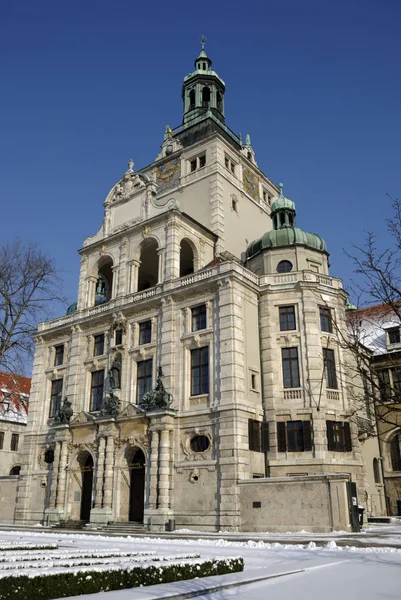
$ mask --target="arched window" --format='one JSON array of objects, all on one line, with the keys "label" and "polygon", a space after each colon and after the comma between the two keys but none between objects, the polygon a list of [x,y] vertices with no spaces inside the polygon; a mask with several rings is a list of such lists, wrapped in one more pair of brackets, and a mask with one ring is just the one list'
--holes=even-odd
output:
[{"label": "arched window", "polygon": [[217,104],[217,110],[220,112],[222,112],[222,96],[220,92],[217,92],[216,98]]},{"label": "arched window", "polygon": [[210,88],[206,86],[202,88],[202,102],[203,106],[209,106],[210,100]]},{"label": "arched window", "polygon": [[9,475],[18,475],[20,474],[21,466],[17,465],[11,468]]},{"label": "arched window", "polygon": [[283,260],[279,262],[277,266],[277,272],[282,273],[286,273],[292,271],[293,266],[291,262],[287,260]]},{"label": "arched window", "polygon": [[189,242],[184,239],[181,241],[180,254],[180,277],[182,277],[194,273],[194,255],[193,250]]},{"label": "arched window", "polygon": [[377,458],[374,458],[373,461],[373,470],[375,483],[379,484],[381,483],[380,470],[379,462]]},{"label": "arched window", "polygon": [[189,109],[191,110],[195,108],[195,90],[191,90],[189,93]]},{"label": "arched window", "polygon": [[138,273],[138,291],[143,291],[155,286],[158,282],[158,275],[159,259],[157,251],[158,245],[154,239],[148,239],[143,242],[140,257],[140,265]]},{"label": "arched window", "polygon": [[100,260],[98,267],[98,275],[95,292],[95,297],[94,302],[95,306],[107,302],[111,299],[112,293],[113,271],[112,272],[113,263],[111,258],[107,257]]},{"label": "arched window", "polygon": [[401,471],[401,463],[400,440],[400,435],[398,432],[393,438],[390,444],[390,451],[392,470],[395,471]]}]

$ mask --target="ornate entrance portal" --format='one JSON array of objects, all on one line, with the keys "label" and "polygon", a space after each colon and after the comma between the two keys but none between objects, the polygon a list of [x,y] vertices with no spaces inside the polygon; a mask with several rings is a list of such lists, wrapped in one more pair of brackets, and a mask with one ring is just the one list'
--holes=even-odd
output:
[{"label": "ornate entrance portal", "polygon": [[129,521],[143,522],[144,510],[145,469],[145,458],[142,450],[134,448],[128,457],[128,465],[130,473],[130,486],[129,509]]},{"label": "ornate entrance portal", "polygon": [[92,505],[93,470],[93,458],[89,453],[85,453],[80,461],[81,466],[82,484],[81,496],[80,515],[80,520],[88,522],[90,519],[90,513]]}]

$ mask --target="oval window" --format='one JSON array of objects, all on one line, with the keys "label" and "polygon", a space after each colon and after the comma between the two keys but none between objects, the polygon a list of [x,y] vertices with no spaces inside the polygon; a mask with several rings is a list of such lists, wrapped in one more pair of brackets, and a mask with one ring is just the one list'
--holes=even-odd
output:
[{"label": "oval window", "polygon": [[50,464],[54,462],[54,450],[50,449],[47,449],[44,455],[44,461],[48,464]]},{"label": "oval window", "polygon": [[282,273],[286,273],[292,271],[293,266],[291,262],[287,260],[283,260],[279,262],[277,266],[277,272]]},{"label": "oval window", "polygon": [[204,435],[197,435],[192,438],[190,442],[190,446],[192,451],[195,452],[203,452],[207,450],[208,449],[210,445],[210,441],[208,437]]}]

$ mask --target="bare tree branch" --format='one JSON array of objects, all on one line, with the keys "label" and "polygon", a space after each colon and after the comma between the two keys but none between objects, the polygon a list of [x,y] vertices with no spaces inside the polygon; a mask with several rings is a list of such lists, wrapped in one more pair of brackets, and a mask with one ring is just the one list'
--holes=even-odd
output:
[{"label": "bare tree branch", "polygon": [[23,367],[25,361],[32,355],[33,347],[33,334],[36,330],[38,322],[49,317],[56,304],[64,301],[60,293],[61,281],[57,273],[53,259],[43,253],[35,243],[27,242],[18,239],[0,247],[0,369],[15,373]]}]

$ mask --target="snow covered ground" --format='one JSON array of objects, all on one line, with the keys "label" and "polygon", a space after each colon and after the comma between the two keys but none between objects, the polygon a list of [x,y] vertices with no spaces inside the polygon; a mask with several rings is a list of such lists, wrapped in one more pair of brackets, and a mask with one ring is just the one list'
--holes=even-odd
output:
[{"label": "snow covered ground", "polygon": [[[271,534],[274,539],[280,538],[280,543],[265,541],[232,541],[225,539],[181,539],[177,533],[177,539],[136,537],[132,538],[97,536],[81,534],[50,533],[46,530],[34,532],[22,531],[0,531],[0,545],[15,542],[27,544],[57,544],[66,554],[86,550],[132,552],[154,552],[165,554],[185,555],[198,552],[202,558],[242,555],[246,563],[244,573],[144,588],[90,595],[87,600],[145,600],[167,598],[169,594],[197,591],[197,597],[212,600],[222,600],[234,597],[255,600],[270,599],[279,600],[308,599],[342,600],[358,598],[365,600],[399,600],[401,596],[401,526],[385,526],[381,525],[368,529],[358,536],[340,533],[327,535],[311,534]],[[211,585],[211,579],[215,585],[234,583],[234,587],[219,589],[210,593],[206,591]],[[272,578],[241,585],[245,581],[268,576]],[[286,539],[299,539],[297,544],[287,544]],[[338,540],[351,543],[341,547],[336,544]],[[355,545],[355,539],[364,541],[363,545]],[[317,546],[315,542],[324,541],[324,546]],[[204,595],[198,595],[204,589]]]}]

